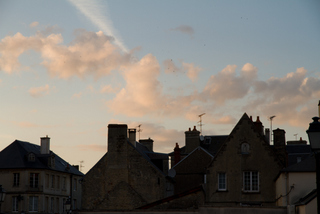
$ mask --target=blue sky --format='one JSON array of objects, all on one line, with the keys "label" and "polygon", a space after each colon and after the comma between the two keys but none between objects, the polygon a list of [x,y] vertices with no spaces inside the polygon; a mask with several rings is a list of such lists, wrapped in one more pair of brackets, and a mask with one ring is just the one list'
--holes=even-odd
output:
[{"label": "blue sky", "polygon": [[266,128],[270,127],[269,117],[274,115],[273,128],[285,128],[287,141],[297,138],[307,139],[305,132],[312,117],[318,114],[318,103],[320,96],[320,1],[142,1],[61,1],[1,1],[0,3],[0,95],[1,99],[0,134],[0,151],[16,139],[38,144],[41,137],[48,135],[51,139],[51,149],[72,164],[78,164],[84,160],[84,172],[90,169],[106,152],[106,133],[108,123],[126,123],[130,129],[142,124],[141,138],[154,138],[156,151],[171,152],[177,141],[180,146],[184,146],[184,132],[198,123],[200,113],[206,113],[203,118],[203,135],[220,134],[229,134],[244,112],[255,119],[258,115]]}]

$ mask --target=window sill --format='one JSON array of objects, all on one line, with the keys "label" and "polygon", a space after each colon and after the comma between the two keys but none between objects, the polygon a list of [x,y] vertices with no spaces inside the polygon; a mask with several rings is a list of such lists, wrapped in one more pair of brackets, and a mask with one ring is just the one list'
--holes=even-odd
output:
[{"label": "window sill", "polygon": [[221,190],[217,189],[216,192],[228,192],[227,188],[226,190]]},{"label": "window sill", "polygon": [[247,194],[260,194],[260,191],[242,191],[242,193]]}]

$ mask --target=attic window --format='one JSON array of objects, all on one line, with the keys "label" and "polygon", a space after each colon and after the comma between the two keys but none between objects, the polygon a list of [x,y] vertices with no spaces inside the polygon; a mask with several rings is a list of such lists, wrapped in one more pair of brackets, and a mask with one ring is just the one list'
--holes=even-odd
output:
[{"label": "attic window", "polygon": [[209,145],[210,143],[211,145],[211,138],[205,138],[204,143],[205,144]]},{"label": "attic window", "polygon": [[242,143],[241,146],[241,154],[249,154],[250,152],[250,145],[247,143]]},{"label": "attic window", "polygon": [[28,157],[28,161],[31,162],[35,162],[35,154],[33,153],[29,153]]}]

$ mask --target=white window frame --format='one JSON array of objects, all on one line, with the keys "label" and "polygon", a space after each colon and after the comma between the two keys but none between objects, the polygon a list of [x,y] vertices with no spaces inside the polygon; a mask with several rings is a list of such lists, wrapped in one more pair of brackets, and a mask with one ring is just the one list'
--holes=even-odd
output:
[{"label": "white window frame", "polygon": [[12,199],[12,212],[18,212],[19,210],[18,196],[13,196]]},{"label": "white window frame", "polygon": [[39,200],[38,196],[30,196],[29,199],[29,212],[38,212],[38,204]]},{"label": "white window frame", "polygon": [[[259,172],[257,171],[244,171],[243,174],[243,191],[246,192],[259,192]],[[254,183],[254,179],[256,175],[256,184],[255,186]],[[249,185],[246,184],[246,182],[247,180]],[[255,188],[256,185],[256,189]]]},{"label": "white window frame", "polygon": [[[227,177],[226,173],[221,173],[223,172],[219,173],[218,174],[218,191],[226,191],[227,189]],[[222,181],[224,182],[221,182]]]}]

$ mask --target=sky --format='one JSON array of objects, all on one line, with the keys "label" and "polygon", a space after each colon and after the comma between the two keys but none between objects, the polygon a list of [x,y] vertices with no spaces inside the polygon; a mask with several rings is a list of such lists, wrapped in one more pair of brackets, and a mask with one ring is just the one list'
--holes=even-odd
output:
[{"label": "sky", "polygon": [[156,152],[172,152],[176,142],[182,147],[185,143],[184,132],[195,126],[200,130],[199,121],[202,113],[202,135],[228,135],[245,112],[256,120],[258,115],[265,128],[271,128],[270,116],[276,116],[272,121],[272,127],[286,130],[286,140],[307,139],[306,130],[313,117],[318,115],[318,105],[320,98],[320,2],[316,0],[297,1],[293,0],[273,0],[267,1],[245,0],[224,0],[195,1],[191,0],[161,1],[137,0],[133,1],[115,0],[106,1],[90,0],[22,1],[0,0],[0,151],[17,139],[40,145],[40,138],[48,135],[51,139],[51,150],[73,165],[82,165],[81,171],[85,173],[107,152],[107,124],[128,124],[128,128],[140,128],[136,139],[153,138]]}]

